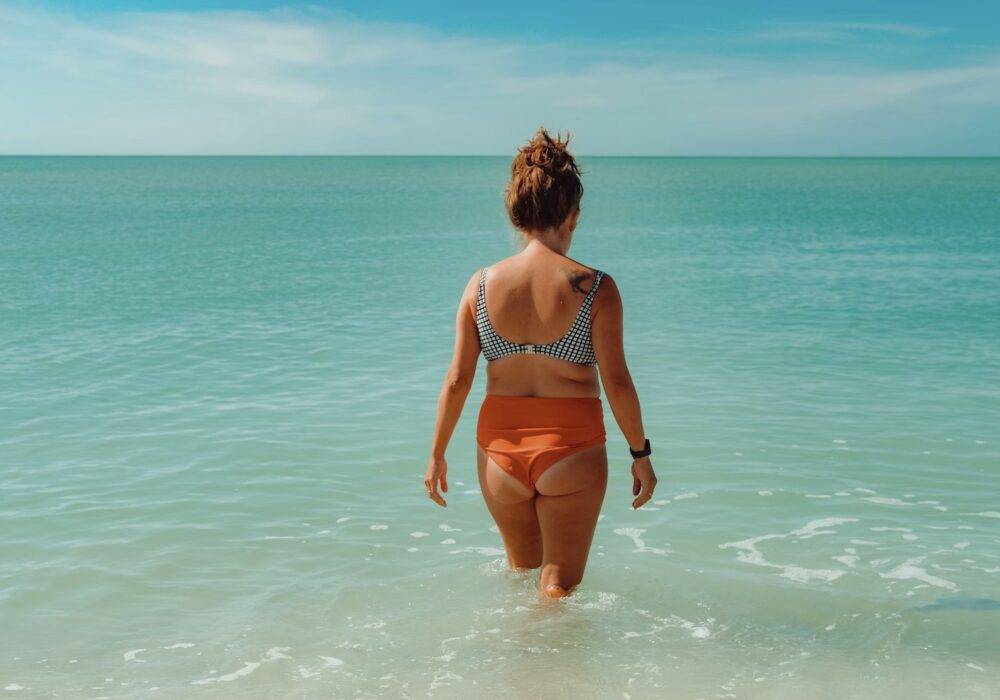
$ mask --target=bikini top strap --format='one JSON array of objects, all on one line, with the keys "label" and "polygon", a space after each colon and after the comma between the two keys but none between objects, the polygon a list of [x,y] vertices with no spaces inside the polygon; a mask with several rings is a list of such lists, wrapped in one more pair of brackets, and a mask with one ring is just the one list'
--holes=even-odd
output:
[{"label": "bikini top strap", "polygon": [[590,310],[599,285],[604,275],[602,271],[595,269],[595,278],[593,283],[587,293],[575,319],[571,331],[566,334],[571,335],[574,329],[580,327],[589,327],[591,322]]},{"label": "bikini top strap", "polygon": [[484,293],[485,277],[488,266],[484,266],[481,271],[478,287],[477,298],[477,302],[483,297]]},{"label": "bikini top strap", "polygon": [[602,271],[595,269],[595,279],[584,300],[584,306],[589,308],[592,304],[598,288],[603,278],[604,274]]},{"label": "bikini top strap", "polygon": [[485,279],[488,266],[484,266],[481,271],[478,286],[476,302],[476,318],[477,326],[489,326],[489,320],[485,305]]}]

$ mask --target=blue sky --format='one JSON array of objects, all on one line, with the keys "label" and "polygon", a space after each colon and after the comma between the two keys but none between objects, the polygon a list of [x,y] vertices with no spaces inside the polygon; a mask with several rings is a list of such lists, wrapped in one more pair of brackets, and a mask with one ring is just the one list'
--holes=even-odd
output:
[{"label": "blue sky", "polygon": [[574,132],[576,151],[583,154],[704,155],[1000,155],[1000,3],[978,2],[545,2],[347,2],[302,4],[271,2],[0,2],[0,153],[411,154],[507,154],[541,125]]}]

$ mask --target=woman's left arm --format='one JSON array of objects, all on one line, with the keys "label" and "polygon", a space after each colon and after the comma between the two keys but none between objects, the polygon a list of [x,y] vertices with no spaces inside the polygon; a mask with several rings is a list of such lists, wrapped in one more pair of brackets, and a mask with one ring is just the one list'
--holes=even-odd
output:
[{"label": "woman's left arm", "polygon": [[448,492],[445,452],[473,382],[479,355],[481,351],[474,314],[479,274],[478,270],[470,279],[463,293],[456,315],[456,330],[454,352],[439,395],[432,448],[424,481],[428,496],[442,507],[446,507],[446,502],[438,491],[439,485],[441,492]]}]

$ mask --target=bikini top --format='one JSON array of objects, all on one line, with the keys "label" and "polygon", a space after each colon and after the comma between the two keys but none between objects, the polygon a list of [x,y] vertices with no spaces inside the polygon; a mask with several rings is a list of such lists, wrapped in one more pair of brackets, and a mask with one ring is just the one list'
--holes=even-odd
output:
[{"label": "bikini top", "polygon": [[476,323],[482,352],[487,361],[492,361],[516,354],[542,354],[578,364],[593,366],[597,363],[592,344],[590,311],[594,297],[604,275],[603,271],[595,270],[595,279],[582,304],[568,332],[556,342],[546,344],[514,343],[500,336],[493,327],[487,313],[485,294],[485,280],[487,267],[483,267],[479,282],[476,309]]}]

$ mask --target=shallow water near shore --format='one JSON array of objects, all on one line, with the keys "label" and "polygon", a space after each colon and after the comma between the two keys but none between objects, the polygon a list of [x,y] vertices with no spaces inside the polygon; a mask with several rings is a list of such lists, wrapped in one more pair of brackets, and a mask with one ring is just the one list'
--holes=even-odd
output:
[{"label": "shallow water near shore", "polygon": [[583,158],[586,192],[572,256],[613,275],[626,303],[626,345],[661,483],[650,507],[632,512],[626,447],[606,406],[611,477],[586,579],[577,594],[556,604],[537,600],[533,575],[506,571],[500,540],[477,491],[473,440],[484,362],[448,453],[451,489],[445,511],[428,502],[421,486],[440,383],[451,351],[457,297],[475,270],[515,251],[500,197],[509,163],[505,158],[0,158],[0,640],[0,694],[13,697],[442,698],[996,697],[1000,689],[1000,167],[998,159],[721,159]]}]

